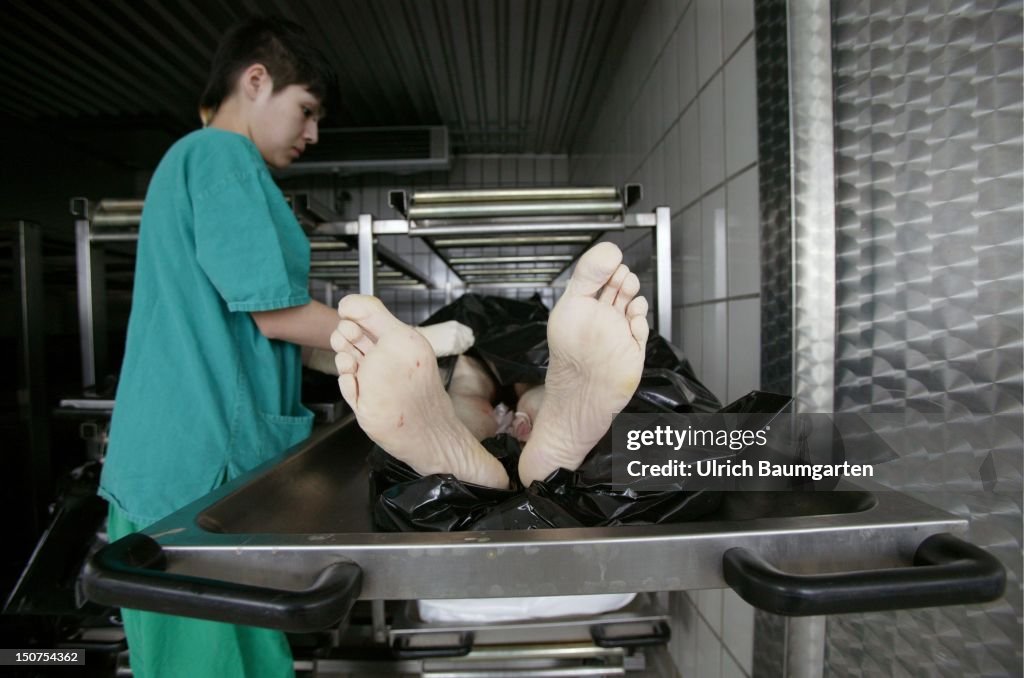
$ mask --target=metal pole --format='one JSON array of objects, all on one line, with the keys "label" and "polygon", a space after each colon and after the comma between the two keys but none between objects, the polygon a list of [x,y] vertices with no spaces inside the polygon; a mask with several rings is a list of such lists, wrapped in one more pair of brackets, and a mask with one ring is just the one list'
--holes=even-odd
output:
[{"label": "metal pole", "polygon": [[385,600],[376,599],[371,601],[371,617],[374,643],[381,645],[385,645],[388,639],[386,617]]},{"label": "metal pole", "polygon": [[[835,191],[833,95],[831,52],[832,23],[829,4],[788,0],[787,7],[790,124],[792,182],[791,187],[793,280],[792,391],[797,413],[830,413],[834,411],[834,392],[836,317]],[[785,650],[786,676],[793,678],[821,678],[824,672],[826,616],[787,619]]]},{"label": "metal pole", "polygon": [[659,334],[668,342],[672,343],[672,296],[671,263],[671,213],[669,207],[658,207],[655,211],[656,222],[654,231],[656,266],[656,328]]},{"label": "metal pole", "polygon": [[96,350],[93,323],[92,261],[90,239],[90,225],[88,219],[80,219],[75,222],[77,290],[83,388],[96,383]]},{"label": "metal pole", "polygon": [[325,285],[325,305],[334,308],[336,304],[335,296],[336,290],[336,285],[332,282],[327,282]]},{"label": "metal pole", "polygon": [[29,456],[27,484],[30,512],[28,526],[34,539],[41,531],[45,518],[45,504],[49,500],[50,456],[46,411],[44,346],[45,342],[41,234],[37,224],[20,221],[15,223],[13,262],[14,289],[19,306],[20,325],[18,336],[19,377],[18,386],[18,402],[19,418],[25,434],[23,452]]},{"label": "metal pole", "polygon": [[826,620],[825,616],[786,618],[785,674],[787,678],[822,678],[824,671]]},{"label": "metal pole", "polygon": [[791,0],[789,4],[789,45],[792,185],[794,326],[793,331],[793,395],[799,412],[833,413],[836,327],[835,169],[834,165],[833,96],[831,57],[831,23],[829,3],[806,3]]},{"label": "metal pole", "polygon": [[375,276],[376,258],[374,250],[373,221],[372,216],[368,214],[361,214],[358,218],[358,249],[359,271],[359,290],[361,294],[371,295],[375,294]]}]

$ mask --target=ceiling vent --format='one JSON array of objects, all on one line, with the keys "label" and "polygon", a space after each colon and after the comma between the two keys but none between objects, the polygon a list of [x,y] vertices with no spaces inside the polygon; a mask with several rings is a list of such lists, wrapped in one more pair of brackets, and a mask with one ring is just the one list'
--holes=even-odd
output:
[{"label": "ceiling vent", "polygon": [[287,168],[277,173],[282,176],[312,174],[385,172],[402,174],[450,169],[448,130],[443,126],[400,127],[356,128],[326,128],[320,130],[318,143],[307,148],[300,159]]}]

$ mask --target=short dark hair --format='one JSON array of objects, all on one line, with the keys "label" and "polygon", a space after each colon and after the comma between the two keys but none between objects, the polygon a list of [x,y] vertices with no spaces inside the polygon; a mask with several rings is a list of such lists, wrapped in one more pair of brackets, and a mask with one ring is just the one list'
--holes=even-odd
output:
[{"label": "short dark hair", "polygon": [[242,72],[254,63],[262,64],[267,70],[273,82],[274,92],[296,83],[304,86],[322,102],[326,102],[336,87],[336,77],[329,63],[322,53],[312,45],[309,36],[301,26],[280,16],[253,16],[229,28],[222,39],[215,53],[207,82],[199,102],[201,110],[215,111],[233,91]]}]

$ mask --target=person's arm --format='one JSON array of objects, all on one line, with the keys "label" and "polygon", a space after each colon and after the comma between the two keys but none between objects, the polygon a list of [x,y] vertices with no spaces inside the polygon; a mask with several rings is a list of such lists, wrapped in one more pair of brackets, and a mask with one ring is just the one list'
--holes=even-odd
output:
[{"label": "person's arm", "polygon": [[256,311],[251,314],[259,330],[266,338],[284,341],[313,349],[321,349],[333,352],[330,342],[330,336],[339,324],[339,316],[335,310],[315,300],[303,305],[268,311]]},{"label": "person's arm", "polygon": [[[330,343],[330,336],[336,328],[340,319],[336,311],[315,300],[311,300],[308,304],[270,311],[250,312],[259,330],[265,337],[289,342],[302,346],[302,363],[308,367],[327,374],[338,375],[334,359],[335,353]],[[474,344],[474,335],[470,328],[453,320],[430,326],[413,328],[428,340],[438,357],[461,354]]]}]

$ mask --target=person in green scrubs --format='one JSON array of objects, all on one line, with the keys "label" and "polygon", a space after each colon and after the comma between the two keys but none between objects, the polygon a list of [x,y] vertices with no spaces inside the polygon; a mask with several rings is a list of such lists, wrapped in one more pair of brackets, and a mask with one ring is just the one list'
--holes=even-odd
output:
[{"label": "person in green scrubs", "polygon": [[[267,168],[285,168],[317,141],[323,102],[335,79],[330,67],[300,26],[280,18],[256,17],[233,27],[224,37],[214,57],[210,76],[200,104],[207,125],[176,142],[159,163],[148,188],[140,229],[134,291],[126,345],[99,492],[109,503],[108,535],[112,541],[151,524],[308,437],[314,417],[300,402],[301,361],[322,350],[333,359],[329,337],[339,322],[337,312],[308,296],[310,245]],[[123,616],[134,676],[265,676],[277,678],[293,675],[291,651],[282,632],[124,609]]]}]

